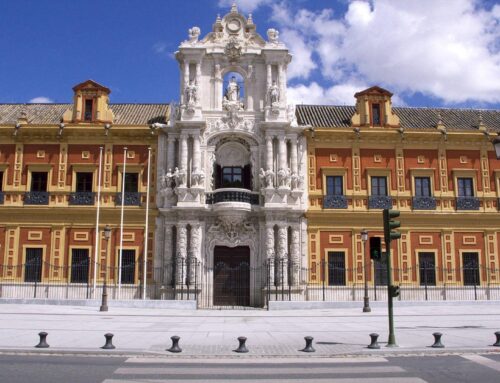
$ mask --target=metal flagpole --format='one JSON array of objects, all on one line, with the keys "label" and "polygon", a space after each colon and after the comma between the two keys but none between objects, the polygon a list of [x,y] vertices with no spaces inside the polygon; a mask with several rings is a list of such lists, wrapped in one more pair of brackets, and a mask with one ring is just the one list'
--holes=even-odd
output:
[{"label": "metal flagpole", "polygon": [[148,155],[147,178],[146,202],[145,234],[144,235],[145,239],[144,244],[143,268],[143,299],[147,299],[146,298],[147,262],[148,242],[148,230],[149,208],[149,203],[150,181],[150,174],[151,152],[151,147],[148,148]]},{"label": "metal flagpole", "polygon": [[96,224],[95,250],[94,257],[94,261],[93,284],[93,297],[95,300],[96,288],[97,269],[98,261],[99,247],[100,233],[99,229],[100,207],[100,203],[101,181],[102,157],[103,148],[104,147],[100,146],[99,158],[98,177],[98,184],[97,201]]},{"label": "metal flagpole", "polygon": [[127,151],[127,147],[124,147],[124,157],[122,177],[121,209],[120,228],[120,240],[119,253],[118,276],[118,299],[122,298],[121,297],[121,287],[122,265],[122,257],[123,235],[123,231],[124,211],[125,189],[126,167]]}]

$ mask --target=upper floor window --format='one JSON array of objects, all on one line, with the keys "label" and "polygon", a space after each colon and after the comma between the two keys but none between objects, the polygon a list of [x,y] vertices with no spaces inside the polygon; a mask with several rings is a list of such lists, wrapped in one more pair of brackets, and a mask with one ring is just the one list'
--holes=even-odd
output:
[{"label": "upper floor window", "polygon": [[372,121],[374,126],[380,126],[381,124],[381,111],[380,104],[376,103],[375,103],[373,104],[372,105]]},{"label": "upper floor window", "polygon": [[93,174],[90,172],[79,172],[77,173],[76,174],[76,192],[92,192],[92,184]]},{"label": "upper floor window", "polygon": [[468,177],[463,177],[465,178],[457,178],[458,192],[458,196],[461,197],[473,197],[474,195],[473,183],[473,179]]},{"label": "upper floor window", "polygon": [[222,187],[239,187],[243,186],[243,169],[240,167],[224,167],[222,170]]},{"label": "upper floor window", "polygon": [[2,171],[0,171],[0,192],[3,191],[3,178],[4,172]]},{"label": "upper floor window", "polygon": [[31,188],[30,190],[34,192],[43,192],[47,191],[47,185],[48,173],[46,172],[32,172],[31,175]]},{"label": "upper floor window", "polygon": [[124,192],[127,193],[134,193],[138,192],[138,173],[126,173],[125,176],[125,185]]},{"label": "upper floor window", "polygon": [[94,114],[94,100],[92,99],[85,99],[84,102],[84,111],[83,113],[84,117],[84,121],[91,121],[95,118],[93,118]]},{"label": "upper floor window", "polygon": [[341,176],[327,176],[326,179],[326,184],[327,182],[326,189],[327,195],[343,195],[343,177]]},{"label": "upper floor window", "polygon": [[420,197],[430,197],[431,195],[430,177],[415,177],[414,182],[415,180],[415,196]]},{"label": "upper floor window", "polygon": [[374,196],[387,196],[387,178],[383,176],[372,176],[371,179],[371,195]]}]

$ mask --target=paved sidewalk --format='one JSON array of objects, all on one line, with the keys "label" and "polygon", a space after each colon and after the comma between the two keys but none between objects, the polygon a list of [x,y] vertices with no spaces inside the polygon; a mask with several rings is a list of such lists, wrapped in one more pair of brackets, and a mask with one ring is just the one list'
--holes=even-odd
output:
[{"label": "paved sidewalk", "polygon": [[[94,354],[107,353],[99,348],[104,344],[104,334],[110,332],[115,335],[113,342],[117,348],[110,353],[125,355],[175,355],[165,351],[171,345],[170,336],[177,335],[181,337],[180,345],[184,351],[178,356],[242,356],[233,352],[237,345],[237,336],[246,336],[249,353],[244,356],[276,356],[280,357],[362,355],[395,353],[399,354],[485,352],[500,352],[500,347],[491,347],[495,340],[494,331],[500,331],[500,303],[486,302],[446,302],[440,306],[428,306],[415,302],[414,306],[395,307],[395,319],[397,348],[384,348],[387,338],[388,326],[387,311],[386,307],[372,307],[372,313],[362,313],[360,308],[351,308],[277,311],[253,310],[204,310],[190,311],[160,309],[110,308],[108,313],[100,313],[97,307],[0,304],[0,352],[46,352]],[[314,336],[315,354],[305,354],[299,351],[305,344],[304,339],[306,335]],[[372,332],[380,333],[381,350],[370,350],[366,348]],[[440,350],[429,348],[433,341],[432,333],[437,331],[443,333],[443,342],[446,347]],[[48,332],[49,349],[35,349],[40,331]]]}]

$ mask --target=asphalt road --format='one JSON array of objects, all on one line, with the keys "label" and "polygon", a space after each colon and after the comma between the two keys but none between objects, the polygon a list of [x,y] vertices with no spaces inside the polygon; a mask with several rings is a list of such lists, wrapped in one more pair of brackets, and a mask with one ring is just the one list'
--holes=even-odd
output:
[{"label": "asphalt road", "polygon": [[470,354],[472,355],[379,357],[332,358],[314,358],[222,359],[139,358],[38,355],[0,355],[0,382],[11,383],[139,383],[179,382],[185,383],[218,382],[227,383],[231,382],[246,383],[258,381],[274,383],[292,382],[347,383],[454,383],[468,382],[495,383],[500,382],[500,354],[488,354],[484,355]]}]

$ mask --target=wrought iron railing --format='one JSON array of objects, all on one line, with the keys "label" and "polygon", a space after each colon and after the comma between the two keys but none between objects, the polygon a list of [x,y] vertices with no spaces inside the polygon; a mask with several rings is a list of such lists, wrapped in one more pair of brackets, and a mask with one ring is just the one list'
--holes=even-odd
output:
[{"label": "wrought iron railing", "polygon": [[456,202],[456,209],[459,210],[479,210],[480,208],[480,202],[478,198],[474,197],[457,197]]},{"label": "wrought iron railing", "polygon": [[206,193],[206,204],[214,204],[224,202],[240,202],[247,203],[253,205],[259,205],[259,194],[250,191],[245,189],[227,188],[222,189],[218,189],[213,192]]},{"label": "wrought iron railing", "polygon": [[[253,267],[246,263],[231,267],[220,264],[209,266],[189,256],[177,258],[161,267],[147,270],[146,290],[143,284],[143,263],[140,258],[135,263],[124,265],[120,273],[118,267],[107,267],[103,264],[97,264],[96,274],[97,278],[94,284],[94,263],[90,261],[71,266],[57,266],[45,262],[16,265],[0,265],[0,298],[71,299],[97,299],[101,297],[104,278],[107,282],[109,299],[142,299],[145,290],[147,299],[178,300],[196,300],[198,307],[238,307],[243,306],[266,307],[270,301],[359,301],[361,306],[365,292],[364,281],[366,277],[367,293],[371,300],[382,301],[387,300],[387,269],[385,263],[348,268],[343,262],[335,263],[315,260],[307,268],[288,259],[270,260],[261,266]],[[430,263],[403,268],[390,269],[394,285],[401,286],[399,300],[417,301],[466,300],[500,300],[500,270],[479,265],[460,268],[433,267]],[[224,276],[221,280],[214,279],[217,274]],[[121,273],[122,279],[119,285],[118,278]],[[218,288],[213,284],[224,283]]]},{"label": "wrought iron railing", "polygon": [[348,202],[346,197],[342,195],[325,195],[323,198],[323,208],[328,209],[346,209],[348,206]]},{"label": "wrought iron railing", "polygon": [[4,202],[4,198],[5,196],[3,192],[1,190],[0,192],[0,204],[3,204]]},{"label": "wrought iron railing", "polygon": [[392,198],[389,196],[370,196],[368,201],[370,210],[371,209],[392,209]]},{"label": "wrought iron railing", "polygon": [[[124,202],[123,204],[126,206],[140,206],[141,204],[141,193],[137,192],[125,192],[124,195]],[[120,205],[122,204],[122,193],[116,193],[115,202],[116,205]]]},{"label": "wrought iron railing", "polygon": [[412,206],[413,210],[435,210],[436,208],[436,200],[434,197],[428,196],[417,196],[412,198]]},{"label": "wrought iron railing", "polygon": [[37,191],[29,191],[31,192],[26,192],[24,196],[24,204],[27,205],[48,205],[49,203],[49,192]]},{"label": "wrought iron railing", "polygon": [[93,205],[94,203],[95,197],[95,193],[93,192],[74,192],[69,194],[69,204],[72,205]]}]

